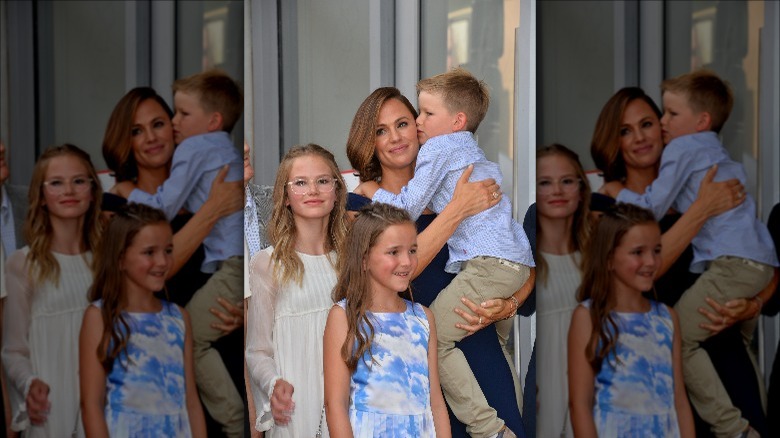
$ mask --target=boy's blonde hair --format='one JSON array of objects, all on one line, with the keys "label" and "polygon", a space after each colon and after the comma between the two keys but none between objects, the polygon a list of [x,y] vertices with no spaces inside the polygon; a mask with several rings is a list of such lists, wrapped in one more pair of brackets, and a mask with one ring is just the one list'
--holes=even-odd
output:
[{"label": "boy's blonde hair", "polygon": [[174,93],[181,91],[196,96],[204,110],[208,112],[217,112],[222,115],[223,123],[222,130],[230,133],[241,115],[243,104],[242,92],[238,83],[221,70],[213,69],[176,80],[172,87]]},{"label": "boy's blonde hair", "polygon": [[467,119],[465,129],[475,134],[479,125],[484,118],[489,106],[490,97],[486,83],[476,78],[468,71],[459,66],[447,72],[424,79],[418,82],[416,87],[417,93],[424,92],[440,96],[445,106],[451,113],[463,112]]},{"label": "boy's blonde hair", "polygon": [[662,81],[661,87],[662,93],[669,91],[685,96],[691,109],[697,112],[706,112],[710,114],[712,131],[719,133],[729,116],[733,106],[734,97],[730,85],[710,70],[702,69]]}]

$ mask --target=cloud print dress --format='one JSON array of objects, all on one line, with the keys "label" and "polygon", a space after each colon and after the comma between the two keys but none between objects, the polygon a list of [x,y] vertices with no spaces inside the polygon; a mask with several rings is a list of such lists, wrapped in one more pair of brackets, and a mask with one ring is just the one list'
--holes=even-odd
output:
[{"label": "cloud print dress", "polygon": [[[372,364],[367,352],[358,363],[356,371],[351,377],[349,416],[355,438],[410,437],[435,437],[435,433],[430,401],[430,388],[428,366],[429,323],[421,304],[406,301],[406,310],[401,313],[368,313],[374,327],[375,333],[371,348],[376,363]],[[347,301],[343,300],[337,304],[344,308]]]},{"label": "cloud print dress", "polygon": [[[121,361],[115,361],[112,370],[107,376],[105,417],[111,437],[144,437],[149,436],[190,437],[191,433],[186,402],[186,391],[184,369],[184,351],[185,323],[177,305],[163,300],[161,311],[154,313],[124,313],[131,332],[126,350],[120,355]],[[103,301],[96,301],[93,305],[100,307]]]}]

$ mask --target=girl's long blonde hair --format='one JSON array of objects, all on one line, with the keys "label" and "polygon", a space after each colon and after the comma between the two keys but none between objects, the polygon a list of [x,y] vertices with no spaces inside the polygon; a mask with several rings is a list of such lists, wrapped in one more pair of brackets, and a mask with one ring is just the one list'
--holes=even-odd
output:
[{"label": "girl's long blonde hair", "polygon": [[619,203],[606,211],[597,224],[593,236],[583,255],[583,279],[578,292],[578,301],[590,299],[590,316],[593,329],[591,337],[586,348],[586,355],[594,371],[598,373],[605,359],[610,360],[610,354],[617,344],[619,333],[617,324],[611,313],[616,304],[612,291],[610,264],[613,258],[615,249],[629,230],[635,226],[646,224],[658,224],[650,211],[631,204]]},{"label": "girl's long blonde hair", "polygon": [[[579,190],[580,200],[579,204],[574,214],[571,237],[569,244],[570,248],[575,251],[582,251],[588,244],[593,226],[590,210],[591,189],[585,172],[577,154],[565,146],[558,144],[552,144],[544,147],[537,150],[536,156],[537,164],[542,157],[559,155],[567,159],[575,170],[577,178],[581,181]],[[548,272],[547,264],[543,257],[539,254],[538,248],[535,259],[537,263],[537,269],[541,282],[546,284]],[[537,219],[536,237],[538,242],[540,237],[544,231]],[[580,270],[582,266],[580,262]]]},{"label": "girl's long blonde hair", "polygon": [[[288,197],[287,184],[294,160],[309,156],[320,157],[325,161],[330,169],[332,177],[336,179],[336,200],[329,217],[325,247],[328,252],[339,249],[346,235],[347,229],[347,221],[345,212],[346,200],[346,184],[339,171],[338,166],[332,153],[317,144],[306,144],[292,147],[284,156],[279,166],[273,190],[273,210],[267,232],[269,241],[273,248],[271,259],[273,266],[272,275],[280,286],[291,281],[301,284],[304,272],[303,264],[295,250],[295,245],[298,235],[293,213],[288,204]],[[338,266],[338,259],[331,262]]]},{"label": "girl's long blonde hair", "polygon": [[102,300],[101,311],[103,323],[103,337],[97,349],[98,358],[107,374],[111,371],[114,363],[126,349],[131,334],[131,330],[122,312],[127,303],[125,275],[121,268],[123,259],[137,234],[146,226],[160,224],[170,226],[163,211],[141,204],[131,203],[121,207],[110,220],[103,238],[95,254],[95,271],[93,283],[88,292],[89,301]]},{"label": "girl's long blonde hair", "polygon": [[[345,308],[348,324],[348,333],[341,350],[341,355],[351,373],[355,372],[359,360],[367,351],[372,359],[371,346],[374,335],[374,328],[366,312],[372,304],[370,280],[365,265],[369,252],[384,231],[392,225],[409,224],[414,228],[414,223],[405,210],[383,203],[373,203],[365,206],[360,210],[345,241],[340,255],[341,263],[333,293],[334,303],[346,298]],[[350,347],[356,342],[356,347],[350,352]]]},{"label": "girl's long blonde hair", "polygon": [[92,201],[85,215],[82,232],[82,242],[85,253],[96,248],[101,236],[100,205],[102,197],[102,188],[98,177],[89,155],[84,151],[76,146],[69,144],[49,147],[39,158],[34,167],[28,193],[28,208],[23,229],[24,237],[30,248],[26,258],[26,264],[28,268],[28,275],[36,282],[41,283],[47,280],[59,284],[60,266],[51,251],[53,232],[51,221],[45,202],[44,191],[44,183],[49,164],[55,158],[66,156],[72,156],[81,161],[87,172],[87,176],[92,179],[91,191]]}]

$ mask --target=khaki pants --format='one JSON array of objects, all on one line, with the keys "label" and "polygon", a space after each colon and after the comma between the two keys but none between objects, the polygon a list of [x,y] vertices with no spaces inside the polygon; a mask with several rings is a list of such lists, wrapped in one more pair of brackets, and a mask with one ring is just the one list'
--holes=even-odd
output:
[{"label": "khaki pants", "polygon": [[[493,257],[477,257],[464,263],[461,271],[446,288],[441,291],[430,307],[435,317],[438,340],[438,356],[440,380],[445,397],[451,409],[458,419],[467,426],[467,432],[474,437],[485,437],[498,433],[505,423],[499,419],[495,410],[489,406],[462,352],[455,347],[455,342],[462,340],[468,332],[455,327],[455,323],[463,323],[462,318],[452,311],[456,307],[467,309],[460,301],[461,297],[465,297],[478,304],[488,299],[497,298],[508,298],[519,289],[530,277],[530,267]],[[507,339],[511,324],[501,324],[496,327],[499,332],[499,337]]]},{"label": "khaki pants", "polygon": [[[698,308],[706,306],[705,297],[709,297],[723,304],[731,299],[753,297],[767,285],[773,276],[773,267],[737,257],[723,256],[711,262],[708,268],[691,287],[682,296],[675,306],[680,322],[682,345],[682,362],[685,383],[691,402],[703,420],[710,424],[717,437],[733,437],[746,428],[748,424],[739,411],[732,403],[705,350],[701,347],[701,343],[711,336],[709,330],[699,327],[700,323],[710,323],[709,319],[699,313]],[[747,346],[752,338],[757,323],[756,319],[740,323],[740,329]]]},{"label": "khaki pants", "polygon": [[244,427],[244,412],[243,401],[230,376],[218,352],[211,345],[224,334],[221,330],[212,328],[211,324],[215,319],[209,309],[218,305],[215,298],[222,297],[231,303],[237,303],[243,301],[243,257],[235,256],[223,262],[221,266],[194,295],[186,306],[192,324],[193,340],[193,354],[195,366],[195,377],[199,393],[205,407],[213,418],[223,426],[223,430],[228,437],[243,437]]}]

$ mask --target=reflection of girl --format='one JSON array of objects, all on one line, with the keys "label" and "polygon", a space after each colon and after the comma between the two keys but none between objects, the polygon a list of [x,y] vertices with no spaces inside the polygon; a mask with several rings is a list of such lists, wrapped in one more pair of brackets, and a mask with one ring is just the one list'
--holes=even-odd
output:
[{"label": "reflection of girl", "polygon": [[[417,114],[410,102],[394,87],[377,88],[362,102],[355,115],[347,142],[347,155],[362,181],[376,180],[381,188],[397,194],[413,177],[416,157],[419,150],[415,121]],[[511,300],[495,299],[486,301],[484,309],[471,302],[463,303],[478,315],[456,309],[465,320],[459,327],[475,334],[462,340],[458,346],[466,357],[481,390],[475,397],[483,397],[494,412],[513,432],[524,429],[519,409],[520,386],[512,362],[500,344],[493,322],[511,316],[516,310]],[[415,275],[419,275],[412,284],[416,301],[427,307],[454,276],[443,271],[447,258],[446,241],[464,218],[487,208],[498,202],[490,195],[499,188],[491,181],[464,184],[470,172],[466,170],[450,204],[438,215],[424,214],[418,219],[418,266]],[[466,426],[454,416],[450,415],[453,436],[466,436]],[[348,210],[356,210],[371,200],[350,193]]]},{"label": "reflection of girl", "polygon": [[47,149],[36,162],[29,189],[29,208],[25,224],[25,238],[29,245],[11,254],[7,262],[5,279],[8,292],[5,314],[14,316],[4,318],[3,361],[11,388],[14,430],[23,430],[28,437],[84,436],[79,416],[78,335],[87,301],[86,294],[92,280],[92,252],[100,237],[98,200],[102,191],[88,154],[75,146],[65,144]]},{"label": "reflection of girl", "polygon": [[328,312],[332,305],[331,292],[336,282],[336,253],[346,233],[345,205],[346,189],[332,154],[320,146],[311,144],[291,148],[282,160],[277,173],[273,196],[273,211],[267,234],[272,245],[255,254],[250,263],[250,280],[251,298],[249,302],[246,339],[246,365],[256,412],[255,430],[266,431],[266,437],[311,437],[320,429],[328,437],[327,427],[322,416],[323,408],[323,335]]},{"label": "reflection of girl", "polygon": [[110,222],[99,247],[95,271],[95,281],[88,295],[93,304],[86,310],[80,336],[80,375],[84,425],[88,436],[103,436],[120,437],[149,436],[206,437],[205,423],[194,380],[192,333],[189,316],[181,307],[155,297],[154,293],[164,288],[167,270],[172,266],[172,231],[162,211],[140,204],[130,204],[120,210]]},{"label": "reflection of girl", "polygon": [[537,338],[538,362],[544,365],[537,369],[538,394],[537,437],[573,436],[569,418],[566,361],[566,340],[572,312],[577,305],[576,292],[581,280],[580,268],[582,257],[581,253],[587,245],[591,230],[591,218],[589,210],[590,190],[587,178],[577,155],[565,146],[554,144],[537,150],[536,160],[537,226],[536,231],[538,252],[535,258],[539,272],[540,280],[537,284]]},{"label": "reflection of girl", "polygon": [[646,298],[642,293],[652,289],[654,276],[660,265],[661,239],[658,225],[649,211],[629,204],[618,204],[599,220],[592,240],[584,254],[583,280],[577,296],[583,303],[574,310],[568,340],[569,391],[572,423],[576,436],[626,437],[631,436],[676,437],[694,437],[693,421],[682,378],[681,343],[677,315],[671,308]]},{"label": "reflection of girl", "polygon": [[[615,93],[603,107],[595,126],[590,151],[598,168],[603,171],[605,181],[622,180],[627,188],[637,193],[643,193],[657,176],[663,144],[660,122],[660,111],[652,100],[638,87],[626,87]],[[712,183],[715,172],[711,170],[703,182],[697,199],[684,215],[672,212],[662,219],[662,264],[656,276],[664,275],[656,283],[659,300],[670,306],[674,305],[681,295],[697,279],[688,269],[692,256],[690,243],[708,218],[726,211],[742,202],[742,186],[735,180]],[[732,400],[752,426],[760,431],[765,423],[761,401],[761,385],[757,373],[738,332],[732,330],[709,340],[704,344]],[[722,303],[708,302],[716,309],[723,309],[723,316],[704,311],[714,322],[709,327],[714,331],[719,331],[738,320],[751,319],[757,312],[755,300],[735,300],[727,304],[732,307],[721,308]],[[698,434],[707,434],[707,425],[697,423]]]},{"label": "reflection of girl", "polygon": [[333,294],[337,304],[330,310],[324,338],[325,406],[331,435],[335,437],[368,436],[450,437],[449,423],[438,377],[436,331],[432,313],[429,309],[400,297],[399,292],[408,290],[411,277],[417,266],[417,234],[415,226],[405,211],[385,204],[372,204],[361,209],[345,242],[338,278]]}]

